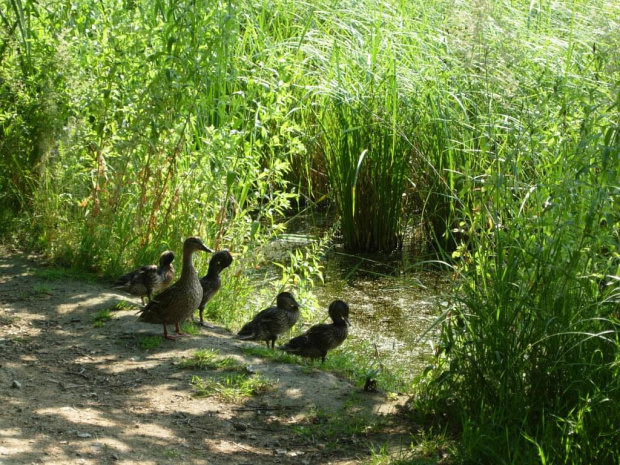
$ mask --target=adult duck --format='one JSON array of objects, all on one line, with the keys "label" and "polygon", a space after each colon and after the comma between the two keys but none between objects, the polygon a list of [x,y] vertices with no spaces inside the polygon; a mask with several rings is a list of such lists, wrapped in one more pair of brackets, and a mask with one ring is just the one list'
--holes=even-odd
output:
[{"label": "adult duck", "polygon": [[[179,280],[159,294],[139,311],[138,321],[155,324],[162,324],[165,338],[174,340],[181,335],[180,322],[186,320],[200,304],[203,296],[203,292],[197,272],[193,264],[193,254],[198,251],[213,252],[210,248],[206,247],[200,238],[194,236],[186,239],[183,246],[183,262],[181,276]],[[167,324],[174,324],[176,336],[168,335]]]}]

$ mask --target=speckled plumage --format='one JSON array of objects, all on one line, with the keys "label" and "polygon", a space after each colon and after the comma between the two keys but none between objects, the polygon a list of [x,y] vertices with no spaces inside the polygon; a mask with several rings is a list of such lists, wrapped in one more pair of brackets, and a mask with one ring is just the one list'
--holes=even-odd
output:
[{"label": "speckled plumage", "polygon": [[143,308],[139,312],[138,321],[156,324],[162,324],[164,328],[164,338],[175,339],[168,335],[166,325],[175,323],[175,332],[180,335],[180,322],[188,318],[198,306],[202,299],[203,293],[199,278],[193,264],[193,252],[202,251],[212,252],[212,250],[206,247],[199,237],[190,237],[185,240],[183,248],[183,264],[181,276],[177,282],[159,294]]},{"label": "speckled plumage", "polygon": [[348,327],[350,323],[348,319],[349,311],[348,305],[343,300],[334,300],[329,307],[329,314],[333,322],[332,324],[320,324],[313,326],[303,334],[292,339],[287,344],[281,345],[278,349],[304,357],[315,359],[320,358],[324,362],[328,351],[340,346],[348,336]]},{"label": "speckled plumage", "polygon": [[202,287],[203,293],[202,299],[198,307],[199,313],[200,324],[206,326],[203,317],[204,308],[213,296],[217,293],[221,286],[220,272],[232,264],[233,258],[228,250],[222,250],[217,252],[212,256],[207,273],[204,277],[199,280]]},{"label": "speckled plumage", "polygon": [[159,262],[159,266],[153,265],[146,265],[123,275],[116,281],[113,287],[124,290],[130,294],[140,297],[143,305],[145,305],[145,296],[150,302],[152,299],[152,294],[162,290],[169,286],[173,282],[175,271],[172,262],[176,255],[171,251],[166,251],[161,254]]},{"label": "speckled plumage", "polygon": [[273,349],[275,342],[280,334],[284,333],[292,328],[298,320],[300,315],[299,305],[294,298],[289,292],[282,292],[277,297],[276,306],[265,309],[258,313],[250,322],[246,323],[238,333],[237,338],[242,340],[265,341],[268,348],[270,342]]}]

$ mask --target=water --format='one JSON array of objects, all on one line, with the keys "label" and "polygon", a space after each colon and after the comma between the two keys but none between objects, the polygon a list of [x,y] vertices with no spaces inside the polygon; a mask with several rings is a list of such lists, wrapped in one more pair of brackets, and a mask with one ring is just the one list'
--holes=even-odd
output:
[{"label": "water", "polygon": [[425,272],[403,274],[400,261],[392,261],[385,263],[370,261],[366,258],[354,257],[338,252],[332,252],[324,263],[326,276],[325,284],[314,287],[314,292],[320,302],[326,304],[337,298],[344,300],[350,305],[352,326],[351,331],[352,337],[370,342],[375,346],[380,357],[387,366],[405,365],[411,367],[413,372],[420,372],[428,363],[434,351],[430,342],[434,333],[424,334],[437,318],[440,290],[446,286],[445,277],[437,273]]},{"label": "water", "polygon": [[[441,294],[448,288],[448,277],[445,272],[431,271],[415,266],[416,258],[409,247],[396,256],[378,255],[353,256],[345,253],[341,245],[335,244],[322,259],[324,284],[318,283],[312,291],[325,311],[332,300],[341,299],[349,304],[351,312],[350,338],[371,342],[381,361],[386,367],[408,366],[413,376],[421,372],[429,363],[433,354],[432,340],[434,332],[425,333],[436,319],[441,305]],[[290,232],[271,244],[265,252],[268,259],[283,262],[291,250],[309,245],[324,233],[324,227],[320,219],[307,217],[287,226]]]}]

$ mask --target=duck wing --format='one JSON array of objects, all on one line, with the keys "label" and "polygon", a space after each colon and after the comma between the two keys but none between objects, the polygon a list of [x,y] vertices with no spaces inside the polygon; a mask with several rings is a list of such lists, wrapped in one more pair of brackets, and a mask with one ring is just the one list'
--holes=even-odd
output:
[{"label": "duck wing", "polygon": [[138,311],[139,316],[138,321],[153,323],[163,323],[170,324],[182,321],[188,317],[198,305],[202,296],[202,291],[200,287],[196,288],[201,293],[197,293],[192,289],[174,284],[155,296],[147,305]]},{"label": "duck wing", "polygon": [[249,322],[245,324],[237,334],[238,337],[245,339],[257,336],[261,332],[263,332],[263,328],[267,327],[276,321],[276,316],[279,309],[276,307],[271,307],[261,311]]}]

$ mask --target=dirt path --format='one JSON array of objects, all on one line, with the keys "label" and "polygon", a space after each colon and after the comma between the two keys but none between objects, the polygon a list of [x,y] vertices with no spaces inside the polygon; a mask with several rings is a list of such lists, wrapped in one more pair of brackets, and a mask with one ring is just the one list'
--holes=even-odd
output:
[{"label": "dirt path", "polygon": [[[4,405],[0,412],[0,464],[44,463],[49,464],[154,464],[165,463],[252,464],[284,464],[361,463],[368,459],[371,444],[406,443],[407,433],[392,416],[403,399],[388,400],[381,393],[365,393],[333,374],[244,355],[240,348],[249,344],[234,340],[227,331],[217,328],[173,342],[164,340],[155,350],[140,349],[140,337],[160,334],[159,326],[137,323],[134,310],[114,311],[112,319],[100,327],[93,326],[93,316],[102,309],[110,309],[128,296],[110,290],[105,283],[92,283],[67,279],[51,280],[41,276],[42,265],[34,258],[0,249],[0,399]],[[230,357],[271,382],[272,389],[264,394],[228,403],[217,397],[197,397],[192,375],[219,380],[225,374],[219,370],[180,367],[182,360],[190,358],[200,349],[217,349],[220,357]]]}]

